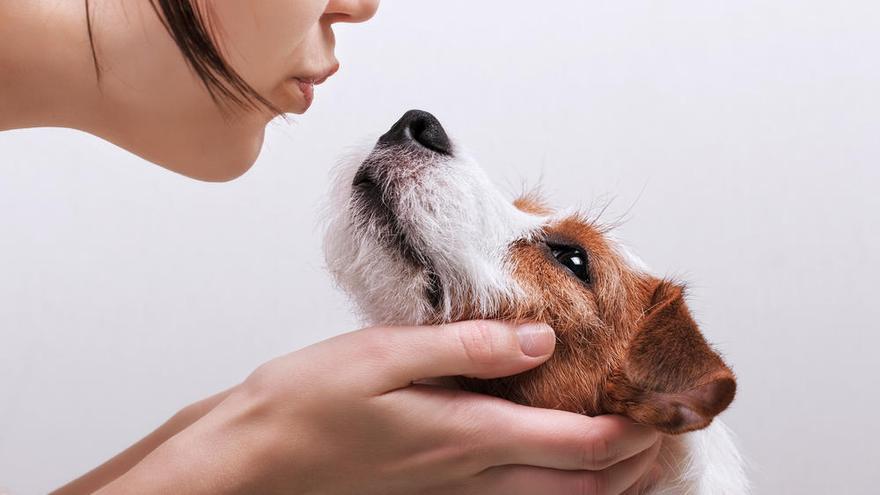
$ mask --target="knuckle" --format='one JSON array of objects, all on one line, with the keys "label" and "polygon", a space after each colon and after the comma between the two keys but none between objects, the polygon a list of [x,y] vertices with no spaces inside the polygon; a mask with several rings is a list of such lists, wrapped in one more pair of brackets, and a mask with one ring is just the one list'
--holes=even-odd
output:
[{"label": "knuckle", "polygon": [[[487,446],[481,443],[467,444],[467,447],[459,446],[455,456],[455,464],[461,468],[463,472],[479,472],[491,466],[491,457],[495,454]],[[465,445],[463,442],[458,445]]]},{"label": "knuckle", "polygon": [[457,338],[468,360],[473,363],[479,365],[485,365],[490,364],[495,360],[499,345],[496,335],[489,323],[485,321],[472,321],[457,327]]},{"label": "knuckle", "polygon": [[455,437],[466,440],[468,445],[485,456],[495,456],[498,443],[498,424],[502,419],[490,398],[476,395],[463,396],[452,402],[448,412],[451,417],[458,418],[452,431]]},{"label": "knuckle", "polygon": [[448,412],[461,420],[457,425],[457,429],[463,438],[470,438],[474,440],[480,439],[486,428],[486,423],[483,419],[491,415],[493,411],[486,407],[485,401],[481,400],[484,397],[474,396],[465,396],[451,402]]},{"label": "knuckle", "polygon": [[438,454],[442,454],[450,468],[463,472],[476,473],[495,465],[500,453],[496,449],[495,432],[484,419],[489,412],[478,400],[455,400],[446,406],[443,415],[456,418],[456,421],[445,428],[443,440],[439,442],[436,448]]},{"label": "knuckle", "polygon": [[598,470],[605,469],[616,463],[617,459],[608,439],[608,438],[599,431],[592,431],[587,433],[582,450],[582,460],[581,465],[583,469]]},{"label": "knuckle", "polygon": [[581,482],[579,490],[579,495],[610,495],[608,477],[604,471],[595,471],[593,472],[586,473],[581,478]]},{"label": "knuckle", "polygon": [[252,396],[265,397],[271,397],[277,389],[278,373],[277,369],[279,366],[276,358],[260,365],[245,379],[240,388],[245,392]]}]

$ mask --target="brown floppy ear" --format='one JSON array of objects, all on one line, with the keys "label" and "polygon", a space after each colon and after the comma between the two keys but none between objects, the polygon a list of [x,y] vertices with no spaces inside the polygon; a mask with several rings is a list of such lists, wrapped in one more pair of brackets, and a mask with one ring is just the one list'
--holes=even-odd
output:
[{"label": "brown floppy ear", "polygon": [[604,406],[609,412],[626,415],[640,423],[652,425],[665,433],[676,434],[700,429],[709,425],[714,417],[727,408],[734,398],[736,386],[734,374],[705,341],[685,304],[682,287],[666,281],[659,281],[646,312],[629,345],[627,357],[621,368],[610,376],[605,389]]}]

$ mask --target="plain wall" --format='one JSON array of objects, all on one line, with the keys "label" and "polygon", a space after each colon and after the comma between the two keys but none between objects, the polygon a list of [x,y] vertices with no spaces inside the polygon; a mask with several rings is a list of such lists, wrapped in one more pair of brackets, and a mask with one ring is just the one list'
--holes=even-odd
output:
[{"label": "plain wall", "polygon": [[723,417],[739,435],[758,494],[877,494],[878,326],[880,139],[880,4],[873,1],[820,2],[811,0],[502,2],[385,0],[371,24],[337,28],[342,71],[317,91],[316,105],[306,116],[271,124],[263,154],[251,172],[226,184],[197,183],[147,163],[91,136],[69,130],[41,129],[0,133],[0,483],[16,494],[42,493],[88,470],[140,438],[186,404],[236,383],[266,359],[359,326],[323,270],[317,212],[328,188],[330,168],[349,146],[386,130],[406,108],[431,110],[511,196],[539,181],[555,205],[610,205],[606,219],[628,218],[617,231],[656,271],[690,281],[690,303],[707,337],[724,353],[739,375],[738,399]]}]

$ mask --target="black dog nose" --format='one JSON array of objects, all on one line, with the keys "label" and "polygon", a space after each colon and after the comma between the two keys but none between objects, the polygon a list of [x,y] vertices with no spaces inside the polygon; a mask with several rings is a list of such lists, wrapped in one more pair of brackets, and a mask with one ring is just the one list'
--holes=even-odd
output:
[{"label": "black dog nose", "polygon": [[381,145],[402,144],[410,141],[414,141],[427,148],[436,152],[448,155],[452,155],[452,144],[440,123],[432,114],[419,110],[409,110],[378,140]]}]

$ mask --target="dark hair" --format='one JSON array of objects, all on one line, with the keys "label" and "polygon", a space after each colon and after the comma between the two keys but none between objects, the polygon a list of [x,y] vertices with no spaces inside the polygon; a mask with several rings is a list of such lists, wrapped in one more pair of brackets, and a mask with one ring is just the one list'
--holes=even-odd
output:
[{"label": "dark hair", "polygon": [[[228,104],[241,109],[267,109],[276,114],[283,113],[250,85],[230,66],[221,54],[214,40],[210,16],[195,6],[192,0],[150,0],[151,6],[178,47],[190,67],[200,79],[215,102],[222,107]],[[98,59],[93,32],[90,0],[85,0],[87,30],[97,78],[100,83],[101,69]]]}]

